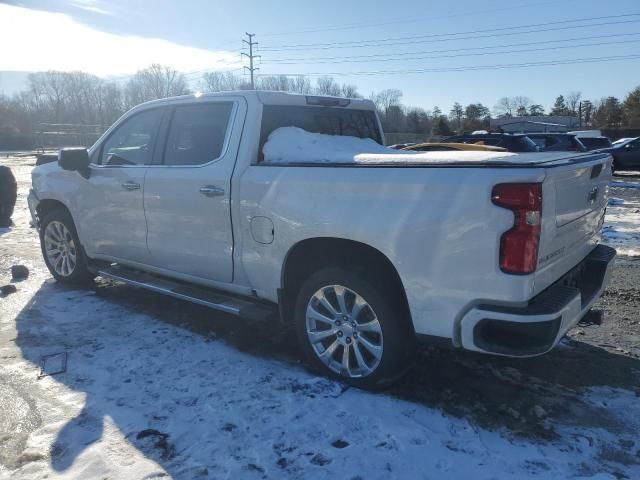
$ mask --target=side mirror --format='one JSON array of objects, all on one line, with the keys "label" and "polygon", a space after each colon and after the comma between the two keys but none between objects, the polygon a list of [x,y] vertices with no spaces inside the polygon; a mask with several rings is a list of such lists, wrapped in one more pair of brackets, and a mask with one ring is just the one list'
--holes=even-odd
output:
[{"label": "side mirror", "polygon": [[90,161],[87,149],[85,148],[64,148],[59,151],[58,158],[58,163],[62,169],[70,171],[76,171],[86,178],[88,178],[90,171],[89,167]]}]

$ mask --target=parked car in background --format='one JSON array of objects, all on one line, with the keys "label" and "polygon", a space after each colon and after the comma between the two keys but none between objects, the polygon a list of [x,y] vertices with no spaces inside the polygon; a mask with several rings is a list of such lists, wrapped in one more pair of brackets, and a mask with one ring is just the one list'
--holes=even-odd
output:
[{"label": "parked car in background", "polygon": [[538,147],[540,151],[567,151],[580,152],[587,151],[587,149],[576,136],[575,134],[561,133],[528,133],[527,135]]},{"label": "parked car in background", "polygon": [[610,138],[603,136],[598,137],[579,137],[580,142],[586,147],[589,151],[598,149],[609,148],[613,145]]},{"label": "parked car in background", "polygon": [[527,135],[521,134],[487,133],[489,134],[474,134],[460,135],[449,137],[444,141],[451,143],[461,143],[483,145],[494,146],[504,148],[509,151],[518,153],[529,152],[535,152],[539,151],[536,145]]},{"label": "parked car in background", "polygon": [[487,145],[470,144],[462,143],[454,143],[435,142],[431,143],[424,143],[408,146],[401,149],[407,151],[418,151],[422,152],[435,151],[482,151],[503,152],[507,151],[505,148]]},{"label": "parked car in background", "polygon": [[5,166],[0,166],[0,227],[7,227],[11,225],[11,220],[17,197],[17,183],[9,167]]},{"label": "parked car in background", "polygon": [[621,138],[616,140],[612,142],[613,145],[617,145],[622,144],[634,139],[636,137],[624,137],[626,138]]},{"label": "parked car in background", "polygon": [[389,144],[388,148],[397,150],[402,149],[406,147],[411,146],[417,144],[414,142],[409,142],[407,143],[402,143],[390,145]]},{"label": "parked car in background", "polygon": [[615,142],[611,148],[603,149],[598,151],[610,153],[613,157],[613,170],[620,170],[640,168],[640,137],[628,139],[621,143]]}]

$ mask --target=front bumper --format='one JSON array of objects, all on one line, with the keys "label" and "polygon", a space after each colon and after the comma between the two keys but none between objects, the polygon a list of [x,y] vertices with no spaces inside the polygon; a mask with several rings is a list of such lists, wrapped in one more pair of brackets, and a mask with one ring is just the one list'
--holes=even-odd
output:
[{"label": "front bumper", "polygon": [[552,349],[568,331],[578,323],[602,294],[609,280],[617,251],[608,246],[598,245],[583,261],[548,288],[532,299],[525,306],[506,306],[486,304],[477,305],[461,319],[461,337],[462,345],[465,349],[500,355],[523,357],[538,355],[545,353]]},{"label": "front bumper", "polygon": [[31,225],[38,229],[39,229],[39,221],[37,213],[37,208],[40,202],[34,190],[30,189],[27,199],[27,201],[31,216],[32,220]]}]

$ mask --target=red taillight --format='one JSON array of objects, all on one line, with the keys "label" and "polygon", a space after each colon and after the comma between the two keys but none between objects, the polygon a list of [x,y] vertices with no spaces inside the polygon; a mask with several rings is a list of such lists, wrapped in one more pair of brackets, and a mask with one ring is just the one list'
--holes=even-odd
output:
[{"label": "red taillight", "polygon": [[502,235],[500,243],[500,267],[503,272],[513,274],[528,274],[536,271],[540,231],[541,210],[542,202],[542,188],[540,183],[505,183],[494,186],[492,193],[492,202],[501,207],[511,210],[514,215],[514,226]]}]

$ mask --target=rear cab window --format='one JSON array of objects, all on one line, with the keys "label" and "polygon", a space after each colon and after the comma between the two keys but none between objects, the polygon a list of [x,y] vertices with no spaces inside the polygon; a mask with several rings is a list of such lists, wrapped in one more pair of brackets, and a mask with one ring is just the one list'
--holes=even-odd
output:
[{"label": "rear cab window", "polygon": [[371,139],[383,146],[382,138],[375,113],[371,110],[362,110],[336,107],[314,106],[300,106],[264,105],[263,110],[258,159],[258,163],[263,160],[263,148],[269,136],[274,130],[284,127],[297,127],[312,133],[318,133]]},{"label": "rear cab window", "polygon": [[521,136],[519,137],[515,137],[514,145],[511,150],[514,152],[533,152],[538,151],[537,145],[527,136]]},{"label": "rear cab window", "polygon": [[547,148],[547,138],[545,137],[534,137],[530,139],[538,146],[538,147],[541,151]]}]

